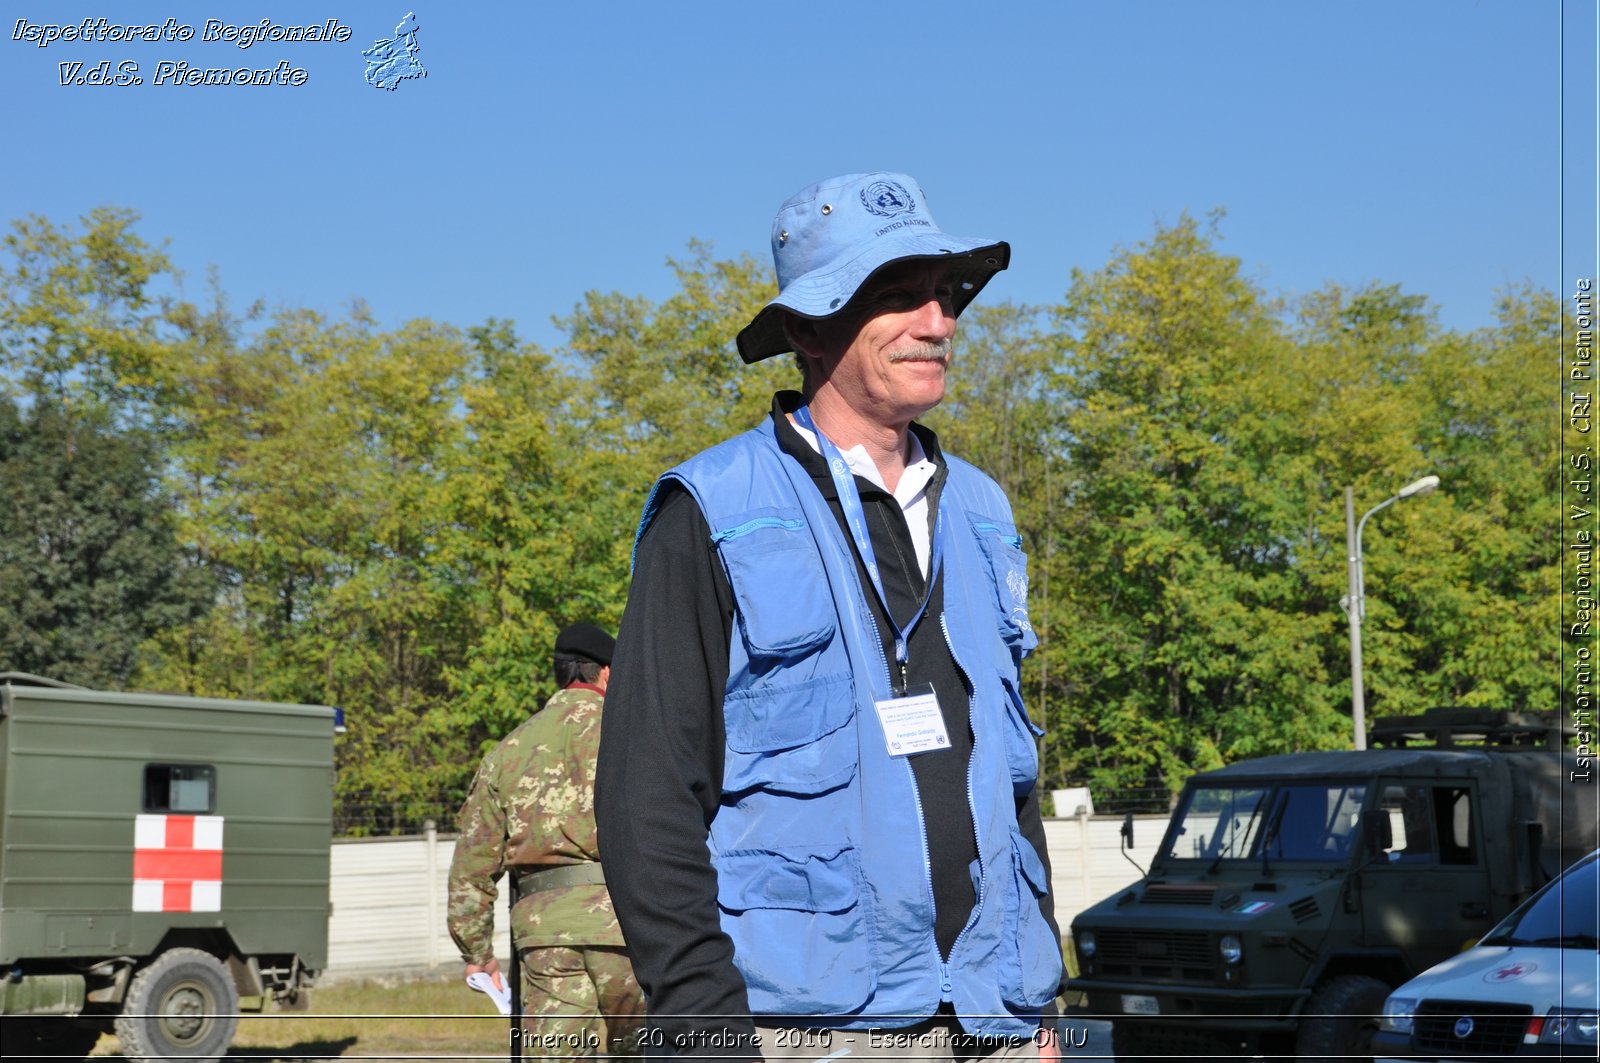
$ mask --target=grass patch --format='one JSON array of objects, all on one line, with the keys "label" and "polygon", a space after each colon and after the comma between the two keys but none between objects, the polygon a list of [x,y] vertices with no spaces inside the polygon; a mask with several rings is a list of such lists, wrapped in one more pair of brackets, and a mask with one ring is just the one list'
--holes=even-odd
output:
[{"label": "grass patch", "polygon": [[[229,1059],[257,1061],[296,1061],[312,1059],[412,1059],[463,1060],[506,1059],[509,1020],[499,1015],[486,997],[453,980],[396,983],[344,982],[312,990],[309,1011],[241,1015]],[[93,1056],[120,1057],[120,1043],[110,1035],[101,1037]]]}]

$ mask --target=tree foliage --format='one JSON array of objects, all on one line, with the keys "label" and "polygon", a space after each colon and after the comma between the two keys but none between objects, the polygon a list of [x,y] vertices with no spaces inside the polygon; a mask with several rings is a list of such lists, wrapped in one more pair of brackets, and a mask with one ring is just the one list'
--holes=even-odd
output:
[{"label": "tree foliage", "polygon": [[86,686],[118,688],[134,677],[140,663],[140,648],[149,637],[182,623],[204,608],[209,595],[204,572],[189,565],[175,533],[172,506],[159,481],[159,453],[147,435],[114,429],[104,408],[72,407],[41,397],[22,410],[13,399],[0,396],[0,497],[5,499],[6,518],[0,521],[0,646],[6,647],[3,668],[49,676]]},{"label": "tree foliage", "polygon": [[162,341],[160,305],[149,289],[171,269],[163,251],[148,244],[133,229],[138,217],[128,210],[97,208],[82,219],[81,232],[32,214],[15,222],[2,242],[10,264],[0,271],[0,355],[10,391],[62,400],[87,396],[116,411],[124,404],[163,399],[159,386],[168,349]]},{"label": "tree foliage", "polygon": [[[358,305],[340,317],[289,307],[233,313],[215,281],[206,307],[187,302],[162,250],[141,238],[131,212],[99,209],[71,226],[32,216],[13,222],[0,263],[0,378],[16,400],[0,405],[7,495],[14,508],[0,559],[5,664],[95,683],[343,705],[351,728],[339,745],[339,791],[347,802],[384,802],[400,816],[464,785],[480,752],[550,694],[553,634],[576,619],[615,626],[625,601],[632,536],[646,492],[660,471],[764,417],[773,389],[797,385],[789,359],[741,365],[732,338],[775,291],[769,272],[749,256],[720,260],[702,243],[670,263],[677,290],[660,303],[619,292],[591,292],[561,322],[565,345],[544,352],[497,319],[464,328],[420,319],[385,331]],[[1556,698],[1554,623],[1560,470],[1544,397],[1557,393],[1560,305],[1547,292],[1507,291],[1493,327],[1465,334],[1441,329],[1425,297],[1389,285],[1329,286],[1291,302],[1266,293],[1221,246],[1220,214],[1204,223],[1185,217],[1092,271],[1075,271],[1057,306],[978,305],[963,317],[949,398],[930,418],[948,448],[989,470],[1010,493],[1031,554],[1034,613],[1043,643],[1024,674],[1031,705],[1047,719],[1046,783],[1176,787],[1191,771],[1252,755],[1349,744],[1344,486],[1363,513],[1418,476],[1438,473],[1444,490],[1386,509],[1366,526],[1366,686],[1373,716],[1444,704],[1550,709]]]},{"label": "tree foliage", "polygon": [[1273,304],[1244,277],[1240,261],[1219,252],[1194,221],[1186,219],[1094,274],[1077,274],[1057,315],[1055,378],[1066,442],[1063,498],[1070,528],[1058,547],[1079,593],[1062,637],[1077,724],[1086,735],[1080,770],[1113,783],[1180,782],[1190,771],[1277,749],[1313,747],[1328,741],[1335,717],[1317,645],[1334,625],[1324,603],[1307,610],[1301,559],[1315,547],[1306,534],[1309,502],[1302,466],[1282,462],[1304,400],[1295,357]]}]

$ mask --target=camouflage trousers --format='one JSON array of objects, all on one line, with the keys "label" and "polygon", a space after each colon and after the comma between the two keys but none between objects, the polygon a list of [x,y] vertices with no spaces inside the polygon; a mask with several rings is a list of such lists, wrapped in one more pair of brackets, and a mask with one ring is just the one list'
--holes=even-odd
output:
[{"label": "camouflage trousers", "polygon": [[601,1053],[630,1056],[639,1055],[639,1036],[644,1023],[644,1001],[625,948],[596,946],[572,947],[544,946],[521,949],[524,1023],[521,1045],[523,1058],[592,1056]]}]

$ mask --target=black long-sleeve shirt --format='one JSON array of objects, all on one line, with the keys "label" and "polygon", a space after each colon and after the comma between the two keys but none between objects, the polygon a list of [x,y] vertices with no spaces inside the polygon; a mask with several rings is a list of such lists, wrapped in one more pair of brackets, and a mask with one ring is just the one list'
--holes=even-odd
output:
[{"label": "black long-sleeve shirt", "polygon": [[[596,786],[596,809],[610,890],[637,976],[649,999],[651,1022],[669,1038],[683,1034],[688,1056],[714,1032],[748,1033],[753,1028],[744,983],[733,963],[732,943],[720,929],[716,878],[705,839],[720,804],[725,734],[722,706],[735,621],[734,599],[702,513],[686,490],[668,486],[642,541],[612,667]],[[890,611],[900,623],[908,619],[928,592],[928,609],[909,639],[908,686],[933,685],[952,746],[910,758],[925,820],[936,912],[935,939],[945,955],[964,926],[976,900],[969,866],[978,856],[965,783],[972,746],[968,688],[945,643],[940,622],[944,578],[967,578],[947,571],[927,589],[904,515],[894,497],[862,477],[855,477]],[[805,468],[846,532],[835,486],[822,457],[793,429],[785,415],[799,397],[780,393],[772,410],[779,445]],[[1049,868],[1036,789],[1018,807],[1019,826]],[[938,470],[928,487],[930,520],[935,516],[947,469],[932,432],[912,426]],[[894,631],[875,595],[869,595],[888,659],[893,661]],[[862,587],[870,587],[860,557],[856,559]],[[1044,915],[1056,927],[1048,897]]]}]

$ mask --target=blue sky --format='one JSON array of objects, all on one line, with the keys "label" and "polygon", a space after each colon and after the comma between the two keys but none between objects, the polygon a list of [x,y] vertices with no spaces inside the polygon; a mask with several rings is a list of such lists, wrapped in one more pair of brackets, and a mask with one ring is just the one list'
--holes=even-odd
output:
[{"label": "blue sky", "polygon": [[[1466,329],[1490,322],[1497,290],[1525,281],[1566,295],[1575,271],[1595,271],[1594,0],[1349,0],[1341,3],[926,0],[920,4],[707,2],[523,3],[53,3],[7,0],[0,26],[0,82],[10,118],[0,176],[0,221],[31,212],[65,222],[102,203],[137,209],[146,238],[165,238],[195,297],[213,263],[233,301],[312,306],[337,314],[362,297],[387,326],[421,315],[467,326],[498,315],[547,346],[560,342],[550,317],[567,313],[589,288],[663,297],[673,289],[665,261],[699,237],[724,256],[747,250],[766,258],[769,221],[781,199],[813,179],[861,169],[900,169],[918,177],[941,224],[954,233],[1010,239],[1014,265],[987,291],[1019,302],[1057,301],[1075,267],[1091,270],[1180,216],[1224,208],[1223,244],[1267,290],[1293,296],[1326,284],[1397,283],[1434,301],[1444,325]],[[13,40],[17,22],[64,24],[96,17],[195,26],[193,42],[92,43]],[[362,52],[413,10],[426,77],[385,92],[365,84]],[[289,26],[338,20],[353,31],[348,43],[258,43],[248,49],[200,39],[207,19],[256,24],[263,18]],[[211,67],[303,67],[304,85],[235,87],[154,85],[161,60]],[[137,62],[142,86],[60,86],[59,62]]]}]

